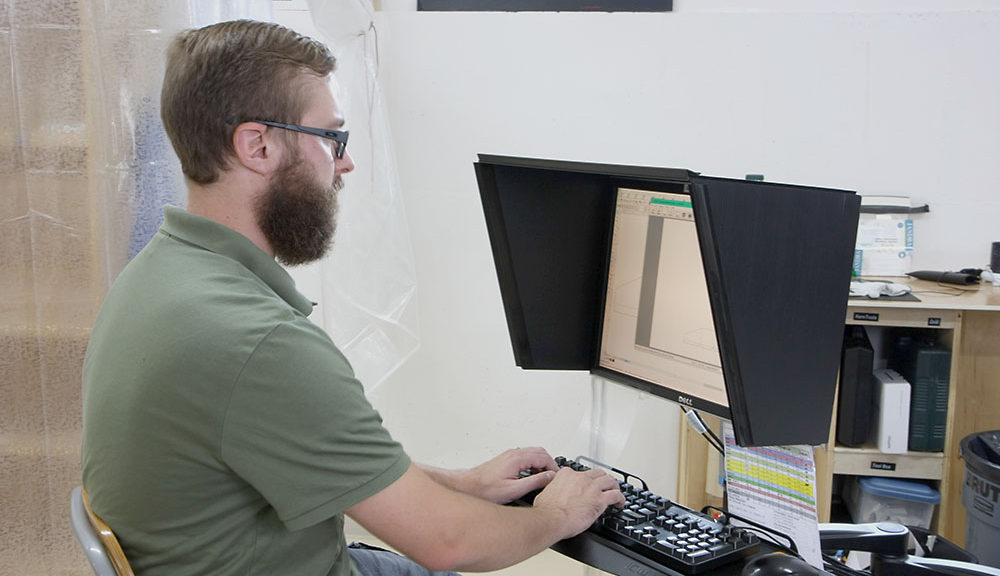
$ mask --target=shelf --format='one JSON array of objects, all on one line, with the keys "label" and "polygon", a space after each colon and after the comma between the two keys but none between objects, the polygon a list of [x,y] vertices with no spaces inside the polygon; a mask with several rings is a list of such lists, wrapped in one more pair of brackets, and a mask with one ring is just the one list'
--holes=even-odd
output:
[{"label": "shelf", "polygon": [[895,308],[877,307],[867,303],[852,303],[848,306],[846,323],[850,325],[884,326],[914,328],[954,329],[959,312],[954,310],[950,310],[919,308]]},{"label": "shelf", "polygon": [[[847,304],[846,324],[870,326],[877,359],[886,359],[878,350],[886,350],[898,328],[914,329],[952,351],[948,412],[944,452],[909,452],[902,454],[884,454],[872,445],[860,448],[836,446],[836,404],[831,406],[831,427],[828,442],[815,448],[818,513],[821,522],[828,522],[838,517],[834,476],[877,476],[928,480],[936,484],[941,496],[931,529],[958,546],[965,543],[966,515],[962,500],[964,463],[959,455],[959,444],[964,437],[975,432],[1000,428],[1000,390],[996,378],[1000,368],[1000,287],[981,285],[969,291],[924,281],[894,278],[910,285],[919,301],[852,299]],[[715,480],[715,474],[709,472],[708,462],[715,457],[699,435],[687,433],[688,427],[681,423],[681,463],[678,488],[682,501],[696,508],[708,503],[706,484]]]},{"label": "shelf", "polygon": [[945,460],[943,452],[909,452],[898,454],[886,454],[875,448],[853,448],[842,446],[835,446],[834,451],[833,473],[847,475],[882,476],[891,477],[940,480],[944,477]]},{"label": "shelf", "polygon": [[986,283],[970,286],[961,286],[938,283],[910,278],[894,277],[890,278],[864,278],[868,280],[882,280],[910,285],[913,294],[920,301],[908,301],[889,298],[870,299],[866,298],[852,298],[848,300],[849,315],[852,308],[862,307],[900,309],[932,309],[960,311],[969,311],[973,310],[994,312],[1000,309],[1000,288]]}]

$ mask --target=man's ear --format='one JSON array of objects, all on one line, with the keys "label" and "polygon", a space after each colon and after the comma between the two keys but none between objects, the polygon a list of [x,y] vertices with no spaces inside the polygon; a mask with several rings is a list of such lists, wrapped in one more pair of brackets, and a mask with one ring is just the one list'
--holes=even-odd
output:
[{"label": "man's ear", "polygon": [[236,158],[240,164],[252,171],[265,175],[269,174],[280,165],[280,159],[281,145],[269,132],[269,128],[265,125],[254,122],[244,122],[236,127],[233,134],[233,142]]}]

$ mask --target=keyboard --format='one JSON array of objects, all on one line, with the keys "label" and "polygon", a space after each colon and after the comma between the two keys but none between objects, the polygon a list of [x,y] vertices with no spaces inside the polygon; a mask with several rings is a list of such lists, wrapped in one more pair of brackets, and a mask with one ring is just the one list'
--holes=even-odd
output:
[{"label": "keyboard", "polygon": [[[695,575],[745,558],[760,551],[760,540],[754,532],[715,519],[709,515],[697,512],[650,492],[642,481],[642,488],[629,483],[627,479],[635,477],[612,468],[626,477],[618,482],[627,501],[624,508],[611,507],[582,535],[575,538],[580,542],[563,548],[578,550],[582,547],[593,549],[595,545],[603,545],[641,561],[647,566],[652,563],[686,575]],[[559,466],[581,471],[589,469],[585,464],[558,456],[555,460]],[[530,505],[538,491],[527,495],[515,504]],[[535,471],[522,471],[522,477]],[[589,557],[594,552],[584,551]]]}]

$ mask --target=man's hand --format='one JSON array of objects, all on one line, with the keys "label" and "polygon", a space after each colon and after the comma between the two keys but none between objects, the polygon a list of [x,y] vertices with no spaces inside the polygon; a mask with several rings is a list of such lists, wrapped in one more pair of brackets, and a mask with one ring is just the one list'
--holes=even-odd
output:
[{"label": "man's hand", "polygon": [[568,538],[585,530],[610,506],[624,506],[625,499],[615,478],[600,469],[592,469],[580,472],[564,467],[540,494],[534,500],[534,508],[563,512],[565,516],[565,524],[566,531],[561,538]]},{"label": "man's hand", "polygon": [[[534,490],[541,489],[552,480],[558,467],[552,457],[542,448],[533,447],[507,450],[498,456],[466,472],[467,489],[471,493],[481,498],[497,503],[505,503],[510,502]],[[524,478],[519,478],[519,472],[529,469],[538,472]]]},{"label": "man's hand", "polygon": [[[518,448],[508,450],[496,457],[472,469],[458,470],[446,470],[421,464],[419,467],[440,483],[452,489],[499,504],[504,504],[517,499],[531,491],[541,489],[551,481],[558,467],[552,457],[543,448]],[[525,478],[519,478],[519,472],[529,469],[533,470],[537,473]]]}]

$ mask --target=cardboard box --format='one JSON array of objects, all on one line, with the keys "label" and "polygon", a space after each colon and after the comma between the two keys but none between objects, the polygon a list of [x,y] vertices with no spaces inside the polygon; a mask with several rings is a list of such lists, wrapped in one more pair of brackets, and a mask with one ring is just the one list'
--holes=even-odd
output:
[{"label": "cardboard box", "polygon": [[855,276],[904,276],[913,269],[913,250],[896,248],[872,248],[864,249],[856,248],[853,268]]},{"label": "cardboard box", "polygon": [[854,275],[859,276],[903,276],[913,269],[914,233],[914,222],[908,215],[898,214],[861,214],[859,218],[854,263]]}]

